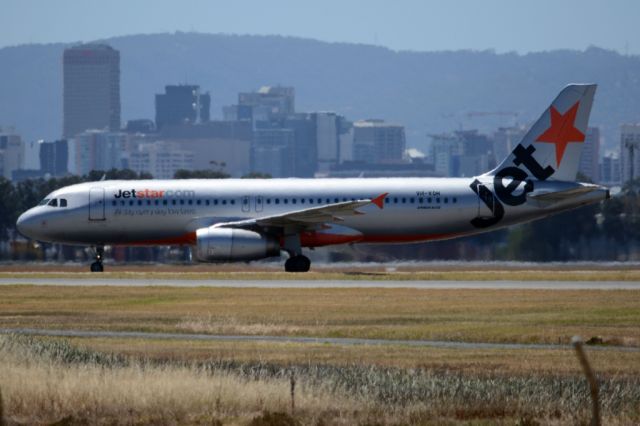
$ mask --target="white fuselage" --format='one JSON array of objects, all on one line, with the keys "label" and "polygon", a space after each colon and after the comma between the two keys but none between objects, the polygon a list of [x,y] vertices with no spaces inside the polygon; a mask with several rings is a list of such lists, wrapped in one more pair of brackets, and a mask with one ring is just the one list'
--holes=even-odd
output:
[{"label": "white fuselage", "polygon": [[[382,207],[370,204],[358,209],[362,214],[347,216],[335,223],[316,232],[306,232],[301,237],[302,246],[310,247],[349,242],[399,243],[444,239],[484,232],[606,199],[606,189],[600,189],[562,201],[542,204],[528,201],[516,206],[501,203],[504,213],[496,222],[482,228],[472,224],[473,218],[491,218],[500,199],[484,200],[471,188],[474,181],[485,186],[492,192],[492,178],[474,178],[288,179],[161,180],[115,181],[88,182],[60,189],[49,195],[47,199],[66,200],[66,206],[39,205],[24,213],[17,223],[21,233],[40,241],[88,245],[149,245],[194,244],[196,230],[217,224],[253,218],[267,217],[346,201],[372,199],[386,193]],[[584,184],[569,182],[539,181],[533,190],[554,192],[574,188]]]}]

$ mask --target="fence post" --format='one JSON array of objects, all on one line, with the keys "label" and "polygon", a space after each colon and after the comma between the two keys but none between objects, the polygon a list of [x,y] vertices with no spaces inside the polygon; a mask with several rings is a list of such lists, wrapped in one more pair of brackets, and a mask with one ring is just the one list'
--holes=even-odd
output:
[{"label": "fence post", "polygon": [[584,351],[582,338],[578,336],[574,336],[572,339],[572,343],[575,349],[579,361],[589,384],[592,404],[592,413],[591,426],[600,426],[601,424],[600,414],[599,391],[598,383]]},{"label": "fence post", "polygon": [[291,405],[291,415],[294,416],[295,412],[295,384],[296,386],[295,374],[293,370],[292,370],[290,374],[290,385]]}]

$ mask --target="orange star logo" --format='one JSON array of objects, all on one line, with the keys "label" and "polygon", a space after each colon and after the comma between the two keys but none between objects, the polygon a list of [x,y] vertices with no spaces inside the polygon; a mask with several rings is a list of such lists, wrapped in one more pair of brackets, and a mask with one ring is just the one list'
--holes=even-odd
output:
[{"label": "orange star logo", "polygon": [[551,123],[550,127],[537,138],[535,141],[555,144],[557,166],[559,167],[568,143],[579,142],[584,142],[585,136],[581,131],[574,126],[576,116],[579,106],[579,102],[576,103],[562,115],[554,106],[551,106],[550,113]]}]

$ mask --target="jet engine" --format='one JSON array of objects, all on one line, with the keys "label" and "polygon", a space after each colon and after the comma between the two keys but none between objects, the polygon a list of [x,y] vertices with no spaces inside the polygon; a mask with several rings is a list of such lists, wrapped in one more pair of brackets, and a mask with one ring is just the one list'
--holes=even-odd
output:
[{"label": "jet engine", "polygon": [[280,252],[280,245],[278,239],[251,231],[242,229],[209,227],[196,230],[196,257],[198,261],[205,262],[255,260],[273,256],[279,256]]}]

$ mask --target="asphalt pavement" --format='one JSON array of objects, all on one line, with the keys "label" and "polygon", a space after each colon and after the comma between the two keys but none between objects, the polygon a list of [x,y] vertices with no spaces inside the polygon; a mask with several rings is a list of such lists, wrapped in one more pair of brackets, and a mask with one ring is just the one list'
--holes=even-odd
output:
[{"label": "asphalt pavement", "polygon": [[239,280],[168,279],[142,278],[26,278],[0,278],[0,286],[5,285],[78,286],[121,286],[134,287],[157,286],[184,287],[209,287],[260,288],[405,288],[428,289],[534,289],[557,290],[640,290],[640,282],[626,281],[529,281],[507,280],[481,281],[425,280],[377,280],[373,279],[343,280],[253,280],[249,279]]}]

